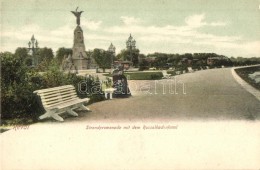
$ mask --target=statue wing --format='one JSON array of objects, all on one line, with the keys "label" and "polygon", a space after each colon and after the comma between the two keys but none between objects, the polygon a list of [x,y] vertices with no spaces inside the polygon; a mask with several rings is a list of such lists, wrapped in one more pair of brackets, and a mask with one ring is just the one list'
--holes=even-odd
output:
[{"label": "statue wing", "polygon": [[75,15],[76,17],[76,12],[75,11],[70,11]]}]

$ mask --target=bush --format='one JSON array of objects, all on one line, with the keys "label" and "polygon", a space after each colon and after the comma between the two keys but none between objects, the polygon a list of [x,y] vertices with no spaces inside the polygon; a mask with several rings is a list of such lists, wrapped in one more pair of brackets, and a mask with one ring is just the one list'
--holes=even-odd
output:
[{"label": "bush", "polygon": [[32,93],[32,91],[36,90],[37,86],[31,83],[31,76],[36,74],[34,72],[25,66],[21,58],[17,57],[12,54],[8,53],[1,53],[1,107],[2,111],[1,114],[1,118],[12,118],[17,117],[15,118],[26,117],[33,117],[32,112],[34,111],[33,106],[35,102],[35,98]]},{"label": "bush", "polygon": [[139,70],[138,68],[139,71],[149,70],[149,66],[139,66]]},{"label": "bush", "polygon": [[19,58],[10,53],[1,53],[1,108],[2,110],[1,115],[1,119],[29,118],[35,120],[45,111],[39,104],[39,100],[37,96],[33,92],[33,91],[41,89],[71,84],[74,85],[80,98],[90,97],[92,102],[96,102],[104,99],[104,97],[95,95],[95,96],[90,93],[81,93],[78,84],[83,81],[88,85],[85,87],[89,92],[92,87],[93,83],[96,79],[92,77],[84,78],[71,73],[65,74],[59,70],[58,64],[54,61],[49,65],[47,71],[41,75],[26,66],[24,62]]},{"label": "bush", "polygon": [[151,74],[151,80],[156,80],[161,79],[163,75],[158,73],[156,74]]}]

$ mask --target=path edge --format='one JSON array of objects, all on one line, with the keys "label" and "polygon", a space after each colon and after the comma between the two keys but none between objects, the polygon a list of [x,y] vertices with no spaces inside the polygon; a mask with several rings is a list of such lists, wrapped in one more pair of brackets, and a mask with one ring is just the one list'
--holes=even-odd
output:
[{"label": "path edge", "polygon": [[243,88],[254,96],[260,101],[260,91],[251,86],[250,84],[245,81],[236,73],[235,69],[241,68],[239,67],[235,67],[237,68],[233,68],[232,67],[231,72],[234,78]]}]

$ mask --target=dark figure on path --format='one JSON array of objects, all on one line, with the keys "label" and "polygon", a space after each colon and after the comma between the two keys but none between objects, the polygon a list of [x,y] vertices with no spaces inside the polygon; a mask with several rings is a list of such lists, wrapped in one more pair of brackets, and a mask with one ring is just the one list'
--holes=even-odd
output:
[{"label": "dark figure on path", "polygon": [[127,97],[131,96],[131,94],[130,90],[128,86],[127,79],[123,74],[123,70],[120,68],[116,68],[118,69],[114,70],[113,75],[113,88],[117,89],[116,90],[113,94],[113,97]]}]

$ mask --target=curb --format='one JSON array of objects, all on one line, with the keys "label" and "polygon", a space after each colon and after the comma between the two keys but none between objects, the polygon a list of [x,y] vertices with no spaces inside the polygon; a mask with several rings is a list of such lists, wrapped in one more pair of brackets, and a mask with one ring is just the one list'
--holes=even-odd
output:
[{"label": "curb", "polygon": [[233,68],[232,67],[231,72],[235,80],[245,89],[254,96],[260,101],[260,91],[256,89],[249,84],[245,81],[235,72],[235,68]]}]

